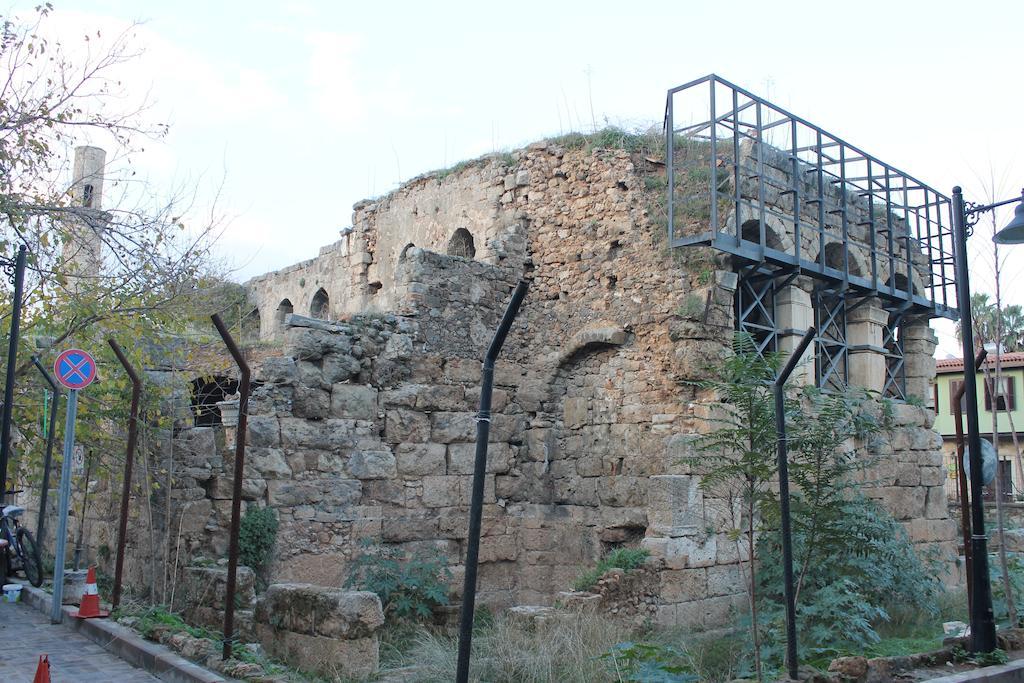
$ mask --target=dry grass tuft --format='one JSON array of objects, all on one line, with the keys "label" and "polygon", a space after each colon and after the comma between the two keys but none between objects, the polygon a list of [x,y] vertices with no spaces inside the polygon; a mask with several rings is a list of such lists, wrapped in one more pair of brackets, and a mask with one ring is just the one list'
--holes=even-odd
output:
[{"label": "dry grass tuft", "polygon": [[[474,635],[471,680],[498,683],[547,683],[552,681],[585,683],[614,682],[621,680],[612,663],[600,657],[616,644],[629,639],[630,634],[623,624],[598,615],[586,614],[564,614],[555,619],[529,624],[502,616],[491,625],[478,629]],[[427,682],[454,681],[456,669],[457,638],[454,633],[439,633],[424,629],[413,639],[403,659],[418,669],[415,680]]]}]

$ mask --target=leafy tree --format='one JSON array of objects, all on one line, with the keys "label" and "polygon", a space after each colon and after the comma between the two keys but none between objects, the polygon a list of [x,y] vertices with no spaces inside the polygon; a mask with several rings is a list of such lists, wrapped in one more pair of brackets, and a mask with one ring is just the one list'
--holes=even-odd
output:
[{"label": "leafy tree", "polygon": [[[873,625],[888,618],[887,606],[898,600],[910,605],[926,605],[939,586],[926,566],[917,558],[901,525],[858,491],[856,474],[873,463],[862,451],[871,451],[879,434],[891,425],[890,405],[862,391],[836,395],[811,388],[789,393],[785,402],[788,441],[794,562],[800,631],[807,647],[820,651],[836,643],[865,643],[877,638]],[[752,643],[755,674],[761,680],[766,664],[779,665],[785,642],[779,504],[773,484],[777,474],[777,440],[772,389],[779,358],[759,355],[749,337],[737,336],[732,354],[699,386],[716,391],[720,403],[709,432],[698,440],[699,454],[686,460],[701,471],[703,489],[741,504],[740,526],[731,531],[734,538],[745,542],[751,562],[746,580],[750,607],[749,631]]]},{"label": "leafy tree", "polygon": [[765,503],[772,501],[771,484],[777,472],[774,406],[771,386],[779,368],[779,357],[771,354],[762,357],[749,335],[736,334],[733,344],[733,352],[716,368],[712,378],[697,384],[703,389],[713,391],[718,397],[717,416],[710,418],[711,429],[697,441],[699,455],[685,459],[689,464],[700,469],[702,489],[727,499],[730,511],[736,502],[743,511],[731,535],[738,541],[745,539],[749,559],[749,573],[745,580],[752,618],[750,632],[753,643],[755,672],[759,681],[762,676],[760,637],[758,614],[758,565],[756,561],[756,534],[761,528],[762,518],[760,512]]},{"label": "leafy tree", "polygon": [[[42,454],[44,386],[28,359],[34,352],[48,365],[58,349],[76,345],[92,351],[99,364],[99,380],[81,396],[76,440],[85,447],[91,478],[103,480],[122,468],[130,383],[105,342],[115,337],[137,369],[190,368],[194,374],[208,374],[212,356],[201,345],[214,335],[206,315],[219,309],[224,271],[211,252],[220,229],[213,217],[193,226],[185,221],[194,193],[176,189],[167,196],[132,177],[130,161],[144,151],[144,144],[165,134],[168,127],[146,121],[146,103],[134,108],[122,105],[132,99],[118,81],[118,69],[136,56],[130,30],[109,40],[97,32],[82,36],[84,51],[50,37],[47,22],[54,9],[47,2],[28,17],[0,16],[0,256],[11,257],[22,243],[28,253],[15,411],[16,443],[8,479],[28,486],[38,479]],[[74,145],[99,140],[114,161],[104,169],[105,196],[119,195],[115,206],[100,209],[85,201],[82,188],[70,188],[69,151]],[[140,427],[140,457],[144,458],[165,435],[181,405],[167,404],[168,391],[147,381]],[[164,528],[171,529],[169,486],[174,467],[162,471],[143,462],[136,470],[151,492],[167,487],[162,515]],[[10,325],[11,292],[0,291],[0,327]],[[172,544],[167,530],[164,540],[166,556]]]}]

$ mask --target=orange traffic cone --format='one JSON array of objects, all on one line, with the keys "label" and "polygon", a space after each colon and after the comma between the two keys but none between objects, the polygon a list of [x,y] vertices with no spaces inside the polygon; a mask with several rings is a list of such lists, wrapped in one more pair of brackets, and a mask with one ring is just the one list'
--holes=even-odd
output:
[{"label": "orange traffic cone", "polygon": [[107,617],[110,612],[100,609],[100,604],[94,566],[89,566],[85,585],[78,612],[71,615],[78,618],[84,618]]},{"label": "orange traffic cone", "polygon": [[37,669],[32,683],[51,683],[50,672],[50,664],[48,659],[48,655],[40,655]]}]

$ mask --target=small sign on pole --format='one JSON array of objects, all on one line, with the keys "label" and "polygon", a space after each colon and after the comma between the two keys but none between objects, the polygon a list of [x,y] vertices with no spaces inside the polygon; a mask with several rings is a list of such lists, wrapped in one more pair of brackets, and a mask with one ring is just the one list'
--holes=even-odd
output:
[{"label": "small sign on pole", "polygon": [[72,473],[75,475],[80,475],[85,473],[85,452],[83,444],[76,443],[73,448],[72,467]]},{"label": "small sign on pole", "polygon": [[[54,582],[51,618],[51,623],[61,623],[63,615],[61,609],[63,596],[64,570],[66,555],[67,526],[70,501],[72,468],[76,456],[75,431],[78,392],[96,379],[96,365],[94,359],[87,352],[77,349],[68,349],[59,354],[54,363],[54,374],[58,382],[70,390],[68,396],[60,489],[54,572]],[[84,448],[82,452],[84,462]]]}]

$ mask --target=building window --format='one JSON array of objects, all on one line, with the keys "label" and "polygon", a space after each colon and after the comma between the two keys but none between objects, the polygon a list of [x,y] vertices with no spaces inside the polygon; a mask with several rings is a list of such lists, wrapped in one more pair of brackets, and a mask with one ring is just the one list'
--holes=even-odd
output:
[{"label": "building window", "polygon": [[[949,400],[950,415],[955,415],[957,410],[954,398],[963,384],[963,380],[951,380],[949,384],[950,395]],[[966,395],[961,396],[960,405],[960,411],[962,415],[966,410]]]},{"label": "building window", "polygon": [[939,398],[938,385],[933,383],[932,385],[933,395],[933,403],[934,409],[937,415],[939,412]]},{"label": "building window", "polygon": [[986,411],[992,412],[992,394],[997,392],[997,410],[1001,412],[1011,411],[1015,410],[1015,391],[1014,378],[1011,376],[1000,377],[1000,390],[996,392],[990,391],[995,384],[995,379],[987,379],[984,383],[985,389],[984,402]]},{"label": "building window", "polygon": [[94,190],[93,185],[89,184],[85,184],[83,188],[83,206],[88,208],[93,206]]}]

